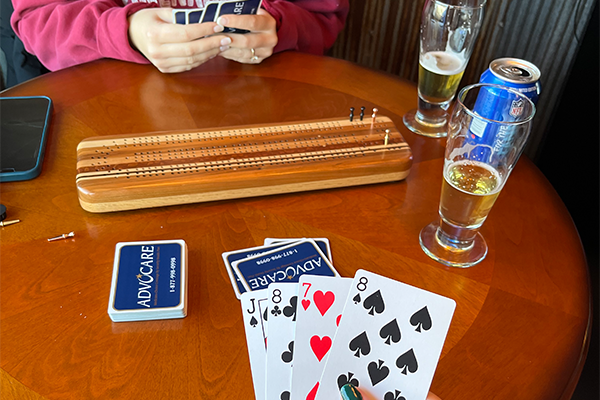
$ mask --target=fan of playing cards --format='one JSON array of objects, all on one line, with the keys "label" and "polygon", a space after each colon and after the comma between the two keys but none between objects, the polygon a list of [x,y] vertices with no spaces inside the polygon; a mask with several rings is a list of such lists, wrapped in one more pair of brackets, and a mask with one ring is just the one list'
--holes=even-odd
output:
[{"label": "fan of playing cards", "polygon": [[353,278],[341,278],[331,263],[331,255],[328,239],[266,239],[265,246],[225,253],[223,257],[235,291],[240,297],[256,400],[331,400],[340,398],[339,389],[348,382],[357,387],[365,399],[398,400],[424,400],[429,390],[456,304],[453,300],[364,270],[358,270]]},{"label": "fan of playing cards", "polygon": [[[230,14],[242,15],[243,14],[256,14],[263,0],[213,0],[211,1],[204,1],[204,7],[193,9],[173,9],[172,13],[173,17],[173,23],[186,25],[187,24],[203,23],[217,21],[220,16]],[[225,27],[223,32],[236,33],[247,33],[247,30]]]}]

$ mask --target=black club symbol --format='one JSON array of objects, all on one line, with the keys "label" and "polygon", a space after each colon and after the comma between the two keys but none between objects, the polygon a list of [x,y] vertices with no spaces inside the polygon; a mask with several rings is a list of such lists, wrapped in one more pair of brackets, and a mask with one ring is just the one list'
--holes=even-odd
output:
[{"label": "black club symbol", "polygon": [[280,308],[276,305],[275,305],[271,311],[271,314],[272,312],[273,316],[276,316],[281,315],[282,312]]}]

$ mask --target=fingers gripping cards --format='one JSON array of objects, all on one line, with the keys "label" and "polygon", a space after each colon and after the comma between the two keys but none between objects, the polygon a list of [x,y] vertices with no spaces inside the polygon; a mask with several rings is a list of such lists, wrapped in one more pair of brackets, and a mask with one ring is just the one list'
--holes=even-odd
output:
[{"label": "fingers gripping cards", "polygon": [[365,399],[424,400],[428,393],[456,305],[454,300],[363,270],[358,270],[353,279],[334,276],[302,275],[298,282],[272,283],[267,288],[241,293],[241,304],[256,400],[325,400],[339,398],[341,388],[347,383],[352,383]]},{"label": "fingers gripping cards", "polygon": [[125,242],[117,243],[116,247],[108,311],[109,316],[114,322],[180,318],[185,317],[187,312],[187,246],[183,240],[173,240],[169,241]]},{"label": "fingers gripping cards", "polygon": [[[215,1],[205,2],[204,8],[188,9],[173,9],[173,23],[185,25],[189,24],[209,22],[217,21],[220,16],[230,14],[238,15],[251,14],[256,14],[261,4],[262,0],[213,0]],[[229,33],[247,33],[247,30],[230,27],[225,27],[224,32]]]}]

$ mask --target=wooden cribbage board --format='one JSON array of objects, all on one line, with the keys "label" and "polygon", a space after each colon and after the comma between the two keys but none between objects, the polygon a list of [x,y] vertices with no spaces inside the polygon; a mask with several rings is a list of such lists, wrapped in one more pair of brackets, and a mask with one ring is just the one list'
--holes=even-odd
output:
[{"label": "wooden cribbage board", "polygon": [[161,132],[86,138],[77,147],[77,173],[76,182],[81,207],[90,212],[107,212],[314,190],[402,180],[408,175],[412,164],[412,154],[408,145],[391,120],[384,116],[376,116],[374,124],[371,117],[358,120],[327,119],[280,124],[239,126],[227,128]]}]

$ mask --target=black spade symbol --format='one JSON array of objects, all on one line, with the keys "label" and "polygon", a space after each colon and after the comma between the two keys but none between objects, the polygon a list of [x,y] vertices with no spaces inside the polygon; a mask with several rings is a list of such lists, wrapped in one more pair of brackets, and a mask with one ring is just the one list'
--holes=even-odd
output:
[{"label": "black spade symbol", "polygon": [[400,397],[401,391],[397,390],[394,391],[396,392],[387,392],[384,396],[384,400],[406,400],[405,397],[401,396]]},{"label": "black spade symbol", "polygon": [[396,366],[400,369],[402,374],[407,375],[407,371],[411,373],[415,373],[418,369],[418,363],[415,355],[413,349],[411,349],[399,356],[396,362]]},{"label": "black spade symbol", "polygon": [[374,315],[374,313],[381,314],[385,309],[385,304],[382,297],[380,290],[378,290],[372,294],[364,300],[363,307],[368,310],[370,315]]},{"label": "black spade symbol", "polygon": [[432,322],[427,306],[426,306],[421,309],[413,314],[410,319],[411,325],[416,327],[416,332],[421,332],[421,328],[426,331],[432,327]]},{"label": "black spade symbol", "polygon": [[371,349],[370,343],[367,336],[366,331],[364,331],[349,342],[349,349],[354,352],[354,357],[360,358],[360,355],[366,356],[370,353]]},{"label": "black spade symbol", "polygon": [[253,315],[250,321],[250,324],[253,328],[257,326],[258,322],[254,316]]},{"label": "black spade symbol", "polygon": [[370,379],[373,387],[376,385],[385,379],[386,379],[389,374],[389,367],[383,366],[384,360],[380,360],[377,362],[374,361],[369,364],[367,368]]},{"label": "black spade symbol", "polygon": [[343,374],[339,376],[338,375],[337,383],[340,390],[345,384],[349,383],[356,387],[359,387],[359,381],[355,378],[353,378],[354,374],[352,372],[348,372],[348,374]]},{"label": "black spade symbol", "polygon": [[394,343],[398,343],[401,338],[401,333],[396,318],[382,327],[379,333],[380,337],[385,340],[386,345],[390,345],[392,341]]}]

